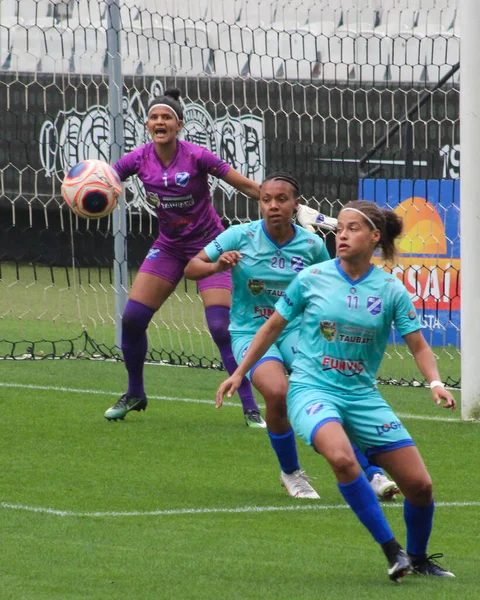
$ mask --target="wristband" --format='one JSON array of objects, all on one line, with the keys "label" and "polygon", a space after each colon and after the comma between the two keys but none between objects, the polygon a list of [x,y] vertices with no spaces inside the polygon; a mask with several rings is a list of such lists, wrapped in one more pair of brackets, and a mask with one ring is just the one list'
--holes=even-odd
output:
[{"label": "wristband", "polygon": [[441,381],[435,380],[431,382],[430,381],[430,385],[429,383],[431,389],[435,387],[440,387],[445,388],[445,386]]}]

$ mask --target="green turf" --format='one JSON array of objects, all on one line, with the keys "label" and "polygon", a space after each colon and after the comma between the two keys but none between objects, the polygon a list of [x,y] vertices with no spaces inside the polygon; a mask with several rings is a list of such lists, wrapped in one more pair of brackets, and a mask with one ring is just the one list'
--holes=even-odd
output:
[{"label": "green turf", "polygon": [[[35,355],[73,356],[118,355],[115,345],[115,297],[112,285],[112,269],[68,269],[1,264],[0,291],[0,357],[10,356],[21,357],[30,354],[32,347]],[[202,303],[197,295],[195,282],[182,281],[176,291],[155,316],[149,328],[149,359],[184,364],[218,365],[221,358],[207,331]],[[420,377],[405,345],[388,346],[379,374],[382,379],[413,382]],[[435,349],[442,377],[450,384],[457,385],[460,380],[460,354],[456,348],[446,347]],[[88,333],[87,341],[84,332]]]},{"label": "green turf", "polygon": [[[322,500],[301,502],[289,498],[279,485],[278,469],[265,432],[244,427],[240,406],[213,407],[213,396],[224,374],[210,370],[148,366],[145,373],[150,402],[147,412],[129,414],[124,422],[108,423],[102,415],[123,390],[126,380],[122,363],[75,360],[53,361],[0,361],[0,406],[2,410],[0,512],[0,596],[1,600],[140,599],[276,599],[280,600],[413,598],[474,600],[478,598],[478,529],[480,506],[438,506],[430,551],[445,553],[444,563],[458,575],[455,580],[443,581],[411,577],[397,586],[387,580],[384,557],[344,504],[325,461],[299,442],[302,466],[313,476]],[[459,417],[435,406],[427,390],[388,386],[381,390],[397,412],[406,415],[451,417],[452,423],[404,417],[404,422],[417,442],[432,475],[438,503],[478,502],[480,483],[476,473],[480,455],[478,440],[480,424],[460,422]],[[275,507],[281,510],[269,512],[224,512],[113,516],[94,516],[98,512],[139,512],[240,508]],[[388,519],[400,540],[404,540],[401,504],[397,503],[385,508]],[[67,511],[64,516],[28,511],[22,507]],[[307,505],[317,508],[302,511],[297,508]]]}]

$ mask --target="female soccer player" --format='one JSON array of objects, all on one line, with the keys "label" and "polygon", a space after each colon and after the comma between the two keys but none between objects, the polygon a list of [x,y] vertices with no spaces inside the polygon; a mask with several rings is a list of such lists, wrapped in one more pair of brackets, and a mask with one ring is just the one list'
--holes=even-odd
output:
[{"label": "female soccer player", "polygon": [[[370,201],[349,202],[339,214],[336,242],[337,259],[306,268],[294,279],[276,305],[276,311],[257,333],[237,370],[218,390],[217,403],[221,403],[224,393],[231,395],[247,372],[279,337],[291,321],[301,316],[300,337],[288,394],[288,415],[296,433],[328,461],[336,477],[340,491],[358,518],[381,546],[388,560],[388,576],[395,581],[409,573],[453,577],[452,573],[439,566],[435,559],[442,555],[427,555],[427,547],[432,527],[434,508],[431,479],[416,446],[400,420],[379,393],[375,379],[393,323],[404,338],[422,374],[429,383],[434,402],[454,410],[457,403],[441,382],[434,356],[423,336],[420,323],[407,291],[400,280],[371,265],[372,254],[378,246],[386,260],[392,260],[395,254],[394,241],[402,232],[402,221],[393,211],[381,209]],[[407,553],[397,542],[387,522],[376,497],[359,468],[348,437],[394,477],[404,495],[404,516],[407,533]]]},{"label": "female soccer player", "polygon": [[[146,123],[152,142],[136,149],[120,159],[114,166],[122,181],[136,174],[145,186],[147,200],[156,206],[159,225],[159,235],[146,257],[132,286],[122,319],[122,349],[128,374],[128,390],[117,403],[106,411],[105,416],[108,420],[123,419],[130,410],[145,410],[147,403],[144,387],[143,371],[147,348],[147,327],[154,314],[164,303],[180,282],[186,263],[223,230],[221,222],[211,203],[208,180],[209,174],[221,178],[241,192],[255,199],[259,198],[259,185],[245,177],[203,147],[177,139],[183,125],[183,110],[179,101],[180,93],[177,89],[166,91],[164,95],[151,101],[148,107],[148,119]],[[200,282],[199,287],[210,332],[219,349],[225,367],[230,374],[236,368],[228,330],[231,299],[231,273],[218,273]],[[249,382],[246,378],[239,388],[246,425],[265,428]]]},{"label": "female soccer player", "polygon": [[[260,209],[264,219],[243,225],[234,226],[222,233],[189,262],[185,270],[185,277],[198,280],[231,270],[233,283],[233,295],[230,330],[235,359],[239,362],[247,351],[256,332],[274,311],[275,303],[284,293],[287,286],[304,268],[331,259],[324,244],[318,236],[292,224],[292,218],[297,208],[300,194],[298,182],[285,173],[272,173],[262,184],[260,190]],[[267,427],[272,446],[277,455],[281,469],[281,482],[291,496],[306,498],[319,498],[299,465],[294,433],[287,418],[286,401],[288,386],[286,371],[290,372],[296,351],[300,320],[296,319],[286,327],[279,338],[251,368],[248,376],[265,399]],[[367,459],[358,450],[358,457],[369,476],[376,492],[384,499],[399,491],[395,483],[389,480],[379,468],[369,464]]]}]

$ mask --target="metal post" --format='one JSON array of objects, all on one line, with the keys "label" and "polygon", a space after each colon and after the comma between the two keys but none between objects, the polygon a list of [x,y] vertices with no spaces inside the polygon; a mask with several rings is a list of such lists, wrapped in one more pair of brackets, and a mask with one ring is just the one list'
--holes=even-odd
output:
[{"label": "metal post", "polygon": [[[107,32],[107,67],[109,95],[110,127],[110,159],[113,164],[124,154],[124,126],[122,108],[123,82],[120,49],[120,36],[121,26],[120,9],[118,0],[107,0],[108,21]],[[119,199],[119,209],[113,212],[112,224],[114,240],[114,274],[116,347],[121,348],[121,334],[122,316],[127,299],[128,289],[127,242],[126,209],[125,196],[123,193]]]},{"label": "metal post", "polygon": [[478,275],[478,264],[480,256],[480,204],[478,196],[478,143],[480,139],[480,78],[478,70],[478,57],[480,53],[480,3],[476,0],[460,0],[461,33],[460,106],[461,146],[460,216],[461,234],[461,360],[462,419],[480,419],[480,379],[479,356],[480,320],[478,313],[480,302],[480,279]]}]

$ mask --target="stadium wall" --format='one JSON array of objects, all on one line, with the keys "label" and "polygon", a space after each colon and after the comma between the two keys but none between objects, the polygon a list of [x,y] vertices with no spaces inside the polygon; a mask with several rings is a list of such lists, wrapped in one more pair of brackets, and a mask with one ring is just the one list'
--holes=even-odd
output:
[{"label": "stadium wall", "polygon": [[[359,84],[313,85],[309,82],[233,80],[197,78],[157,82],[152,77],[125,77],[124,110],[127,150],[146,142],[143,106],[148,102],[149,94],[159,86],[180,86],[186,103],[192,109],[186,129],[188,138],[206,145],[255,180],[273,170],[287,170],[301,179],[303,196],[311,205],[314,201],[327,214],[336,214],[341,204],[358,196],[358,161],[388,130],[388,125],[401,120],[407,110],[425,90],[385,85],[366,90]],[[109,159],[105,149],[109,145],[108,86],[103,76],[37,74],[33,81],[32,75],[3,72],[0,76],[5,93],[0,94],[0,154],[2,158],[0,200],[0,261],[29,261],[60,266],[72,264],[71,236],[68,224],[69,214],[62,206],[60,186],[65,166],[74,164],[82,156]],[[393,136],[372,158],[366,168],[383,165],[378,177],[401,180],[404,176],[406,159],[413,161],[412,179],[433,179],[458,178],[459,160],[449,163],[453,150],[459,147],[458,88],[451,86],[435,92],[412,120],[413,145],[406,148],[402,136]],[[113,256],[109,221],[105,219],[96,223],[80,222],[74,226],[75,259],[79,267],[111,264]],[[157,230],[151,210],[136,199],[129,207],[129,265],[134,266],[140,263]],[[257,217],[255,202],[236,201],[224,188],[216,187],[213,201],[226,224]],[[238,135],[240,131],[247,136],[247,142]]]}]

